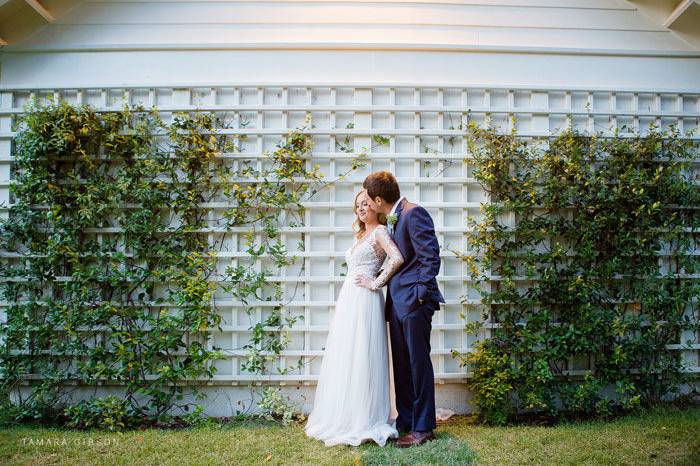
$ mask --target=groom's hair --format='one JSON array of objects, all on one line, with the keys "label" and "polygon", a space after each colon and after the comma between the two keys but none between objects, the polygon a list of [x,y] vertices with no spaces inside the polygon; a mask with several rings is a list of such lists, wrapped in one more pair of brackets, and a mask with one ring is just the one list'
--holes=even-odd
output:
[{"label": "groom's hair", "polygon": [[398,183],[395,177],[389,171],[380,171],[370,174],[364,181],[363,185],[371,199],[375,199],[376,197],[380,197],[389,203],[395,203],[400,197],[400,191]]}]

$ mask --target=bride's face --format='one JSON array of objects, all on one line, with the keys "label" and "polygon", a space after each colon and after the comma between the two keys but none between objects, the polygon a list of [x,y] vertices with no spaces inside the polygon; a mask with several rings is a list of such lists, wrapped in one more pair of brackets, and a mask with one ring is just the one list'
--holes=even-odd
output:
[{"label": "bride's face", "polygon": [[368,196],[364,190],[357,198],[356,205],[356,213],[360,221],[364,222],[366,224],[370,224],[377,223],[377,214],[370,206],[370,200]]}]

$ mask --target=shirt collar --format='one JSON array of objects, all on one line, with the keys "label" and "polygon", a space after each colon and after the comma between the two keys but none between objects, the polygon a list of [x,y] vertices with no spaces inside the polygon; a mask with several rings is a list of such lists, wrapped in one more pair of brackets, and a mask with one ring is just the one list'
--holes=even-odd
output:
[{"label": "shirt collar", "polygon": [[404,198],[405,200],[405,196],[401,196],[397,202],[396,202],[392,208],[392,210],[390,213],[390,215],[394,215],[398,207],[402,201]]}]

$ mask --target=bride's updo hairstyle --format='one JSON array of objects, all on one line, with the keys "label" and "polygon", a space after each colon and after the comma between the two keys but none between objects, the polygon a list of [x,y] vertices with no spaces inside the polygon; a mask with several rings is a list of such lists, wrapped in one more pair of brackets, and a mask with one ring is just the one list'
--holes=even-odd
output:
[{"label": "bride's updo hairstyle", "polygon": [[[366,227],[365,223],[360,220],[357,211],[357,202],[359,197],[367,190],[361,189],[356,195],[354,199],[353,206],[353,211],[356,217],[356,218],[353,224],[353,230],[357,239],[363,237],[366,231]],[[386,215],[379,213],[377,215],[378,222],[383,225],[386,225],[387,223]]]}]

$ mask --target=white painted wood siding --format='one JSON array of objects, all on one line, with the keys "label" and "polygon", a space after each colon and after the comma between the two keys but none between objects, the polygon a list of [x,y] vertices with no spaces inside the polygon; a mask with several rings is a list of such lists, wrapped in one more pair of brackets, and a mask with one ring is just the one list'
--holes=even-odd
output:
[{"label": "white painted wood siding", "polygon": [[534,0],[464,1],[448,0],[428,2],[370,1],[171,1],[157,0],[148,2],[91,0],[79,4],[20,43],[9,46],[7,50],[54,50],[248,47],[283,46],[307,46],[450,48],[485,49],[592,50],[678,52],[691,52],[697,50],[661,25],[643,15],[630,3],[620,0]]},{"label": "white painted wood siding", "polygon": [[[446,141],[459,135],[449,126],[468,107],[481,119],[488,113],[503,121],[516,114],[522,133],[546,134],[570,122],[579,128],[644,126],[651,121],[680,122],[685,129],[697,128],[700,117],[700,51],[640,12],[633,3],[621,0],[446,0],[430,2],[408,1],[173,1],[96,0],[81,2],[21,41],[0,49],[0,202],[7,201],[12,133],[10,122],[31,93],[44,96],[56,90],[69,100],[111,109],[126,100],[156,105],[164,111],[204,108],[252,115],[253,126],[244,130],[254,143],[245,154],[255,158],[310,110],[315,118],[316,160],[328,174],[347,166],[351,155],[335,152],[333,141],[349,134],[357,147],[367,146],[373,133],[390,136],[389,150],[372,154],[368,170],[393,169],[409,197],[426,205],[434,216],[441,245],[462,247],[464,216],[477,210],[483,196],[462,161],[465,153],[460,141],[453,147]],[[305,315],[282,362],[292,364],[300,355],[310,361],[302,374],[287,376],[284,382],[313,384],[340,280],[339,271],[343,250],[350,242],[351,195],[360,185],[362,173],[310,205],[306,241],[302,255],[307,270],[300,280],[305,292],[289,307]],[[448,353],[453,348],[469,350],[475,337],[462,333],[460,296],[470,292],[461,264],[445,252],[439,283],[449,302],[434,316],[433,355],[438,381],[458,381],[465,376]],[[225,328],[214,340],[220,346],[237,349],[246,339],[247,320],[241,307],[224,299]],[[241,355],[231,349],[217,378],[227,389],[247,379],[239,370]],[[438,404],[464,413],[467,394],[460,385],[439,387]],[[700,371],[698,335],[685,335],[675,344],[695,372]],[[233,248],[221,257],[222,263],[233,261],[241,253]],[[426,170],[424,160],[433,160],[432,169],[448,168],[439,176]],[[15,27],[27,29],[28,18],[18,18]],[[422,152],[425,143],[439,152],[436,156]],[[695,343],[687,350],[677,345],[690,339]],[[14,25],[0,19],[0,32]],[[290,243],[300,233],[289,231]]]}]

